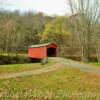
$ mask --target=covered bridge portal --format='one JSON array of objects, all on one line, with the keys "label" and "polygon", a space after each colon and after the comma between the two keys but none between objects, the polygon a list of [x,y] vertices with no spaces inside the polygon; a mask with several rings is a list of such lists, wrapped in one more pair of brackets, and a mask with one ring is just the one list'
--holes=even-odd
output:
[{"label": "covered bridge portal", "polygon": [[31,58],[42,58],[51,57],[55,57],[57,54],[57,45],[54,43],[46,43],[48,44],[34,45],[30,46],[28,50],[28,56]]}]

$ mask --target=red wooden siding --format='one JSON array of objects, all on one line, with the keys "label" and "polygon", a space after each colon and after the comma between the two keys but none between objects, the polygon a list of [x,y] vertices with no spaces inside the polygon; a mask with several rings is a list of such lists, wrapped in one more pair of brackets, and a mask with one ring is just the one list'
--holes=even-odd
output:
[{"label": "red wooden siding", "polygon": [[[38,47],[40,46],[36,47],[29,47],[28,52],[28,56],[31,58],[43,58],[47,57],[47,52],[48,48],[55,48],[56,49],[57,48],[56,44],[51,43],[51,44],[43,46]],[[55,55],[56,55],[56,54],[55,53]]]},{"label": "red wooden siding", "polygon": [[29,51],[28,55],[29,57],[36,58],[40,58],[47,57],[46,52],[46,47],[43,47],[39,48],[29,48],[29,49],[28,53]]}]

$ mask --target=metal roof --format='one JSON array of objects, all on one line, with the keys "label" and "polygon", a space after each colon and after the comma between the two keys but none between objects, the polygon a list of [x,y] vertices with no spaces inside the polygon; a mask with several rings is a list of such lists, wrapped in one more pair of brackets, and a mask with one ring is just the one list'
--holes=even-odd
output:
[{"label": "metal roof", "polygon": [[30,48],[34,48],[47,46],[52,44],[56,44],[54,43],[48,42],[50,43],[41,44],[29,46]]}]

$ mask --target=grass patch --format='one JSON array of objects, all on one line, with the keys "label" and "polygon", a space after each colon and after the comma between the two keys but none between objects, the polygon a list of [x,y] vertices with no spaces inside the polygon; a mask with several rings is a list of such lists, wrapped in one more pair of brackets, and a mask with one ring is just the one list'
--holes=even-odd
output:
[{"label": "grass patch", "polygon": [[[98,93],[100,93],[100,80],[100,76],[95,75],[82,72],[76,69],[66,68],[62,66],[62,69],[59,69],[55,71],[38,75],[23,77],[8,79],[0,80],[0,88],[2,91],[7,90],[11,93],[13,93],[12,92],[16,94],[17,93],[21,93],[19,92],[23,91],[23,94],[21,94],[21,100],[31,100],[33,98],[33,100],[100,100],[100,94],[98,96]],[[48,93],[48,91],[52,91],[50,92],[54,94],[50,96],[47,94],[47,96],[45,98],[40,95],[41,91],[46,95],[46,93]],[[86,95],[87,96],[72,96],[73,93],[80,93],[85,93]],[[24,93],[26,93],[27,91],[27,94],[31,93],[32,95],[36,94],[34,95],[38,97],[28,97],[29,95],[25,97],[24,98]],[[67,95],[63,95],[65,92],[66,90]],[[93,93],[93,94],[89,95],[90,92]],[[96,92],[96,96],[94,96],[94,92],[95,94]],[[12,99],[8,99],[6,100],[10,100]]]},{"label": "grass patch", "polygon": [[99,67],[100,67],[100,62],[89,62],[89,64],[95,65]]},{"label": "grass patch", "polygon": [[0,65],[0,74],[9,73],[10,73],[14,72],[12,73],[17,72],[26,71],[33,70],[45,67],[47,67],[57,62],[50,60],[49,59],[49,63],[44,65],[41,65],[41,63],[36,63],[22,64],[16,64],[4,65]]}]

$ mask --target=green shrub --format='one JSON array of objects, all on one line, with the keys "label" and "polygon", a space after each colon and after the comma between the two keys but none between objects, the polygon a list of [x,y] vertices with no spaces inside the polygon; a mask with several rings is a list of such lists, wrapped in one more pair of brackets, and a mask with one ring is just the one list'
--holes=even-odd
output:
[{"label": "green shrub", "polygon": [[29,57],[23,56],[19,56],[21,55],[15,56],[11,56],[13,55],[7,56],[2,56],[4,55],[0,56],[0,64],[15,64],[28,63],[32,62],[31,59],[27,58]]}]

